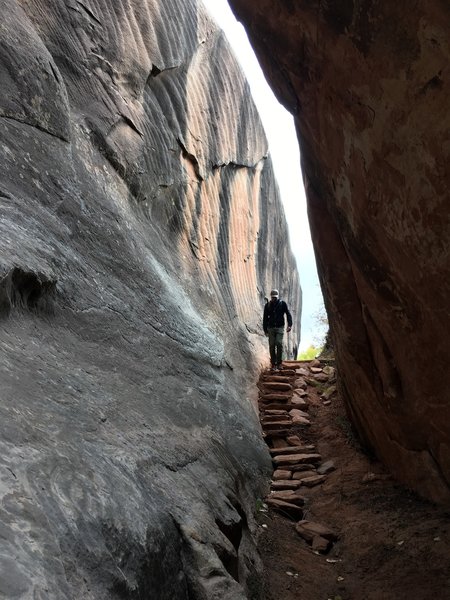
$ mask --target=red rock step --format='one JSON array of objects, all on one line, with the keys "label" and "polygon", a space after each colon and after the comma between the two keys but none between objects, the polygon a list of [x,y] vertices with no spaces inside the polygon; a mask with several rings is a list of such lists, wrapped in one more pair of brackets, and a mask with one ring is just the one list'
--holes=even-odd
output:
[{"label": "red rock step", "polygon": [[266,501],[267,505],[284,516],[286,516],[294,520],[297,520],[303,518],[303,511],[301,507],[293,503],[283,500],[275,498],[267,498]]},{"label": "red rock step", "polygon": [[292,454],[276,456],[272,457],[272,461],[277,465],[293,465],[305,463],[310,463],[312,464],[321,462],[321,454],[303,454]]},{"label": "red rock step", "polygon": [[293,390],[292,384],[288,383],[287,383],[267,381],[262,384],[262,387],[266,390],[283,391],[287,391],[289,392]]},{"label": "red rock step", "polygon": [[316,450],[314,445],[307,445],[293,446],[289,445],[283,447],[273,448],[269,450],[270,454],[273,456],[279,455],[300,454],[305,454],[312,453]]}]

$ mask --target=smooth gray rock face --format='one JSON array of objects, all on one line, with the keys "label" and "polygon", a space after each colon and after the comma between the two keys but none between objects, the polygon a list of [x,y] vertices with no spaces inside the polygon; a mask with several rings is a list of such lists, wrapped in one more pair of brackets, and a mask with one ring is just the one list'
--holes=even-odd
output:
[{"label": "smooth gray rock face", "polygon": [[159,600],[258,597],[260,593],[253,514],[256,499],[265,493],[270,467],[253,402],[256,372],[267,357],[266,341],[261,334],[262,300],[271,286],[278,286],[292,307],[298,339],[301,300],[298,278],[263,132],[244,79],[221,33],[196,1],[0,0],[0,348],[1,380],[0,423],[0,597],[38,600],[155,598]]}]

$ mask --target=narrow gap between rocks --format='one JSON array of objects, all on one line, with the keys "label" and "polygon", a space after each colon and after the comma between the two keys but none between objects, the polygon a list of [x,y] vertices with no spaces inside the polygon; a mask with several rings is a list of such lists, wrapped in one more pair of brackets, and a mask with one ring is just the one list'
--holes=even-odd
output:
[{"label": "narrow gap between rocks", "polygon": [[259,381],[259,412],[262,432],[272,457],[273,471],[270,493],[258,510],[257,519],[260,531],[259,548],[264,564],[265,600],[434,600],[450,597],[450,514],[415,495],[394,481],[379,462],[363,452],[352,430],[336,387],[336,372],[333,359],[316,361],[285,361],[280,372],[263,371]]}]

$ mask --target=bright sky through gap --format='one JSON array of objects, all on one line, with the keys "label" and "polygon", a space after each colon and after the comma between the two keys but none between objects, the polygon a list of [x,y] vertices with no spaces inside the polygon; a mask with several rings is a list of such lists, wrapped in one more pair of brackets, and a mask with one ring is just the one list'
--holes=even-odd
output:
[{"label": "bright sky through gap", "polygon": [[306,204],[300,166],[299,148],[292,115],[279,104],[267,83],[242,25],[237,22],[226,0],[202,0],[205,5],[218,24],[222,28],[240,63],[249,82],[253,98],[261,118],[266,134],[277,180],[289,227],[291,246],[297,261],[303,294],[302,325],[300,350],[304,350],[312,344],[318,345],[326,331],[319,331],[316,316],[323,302],[317,275],[316,266],[307,217]]}]

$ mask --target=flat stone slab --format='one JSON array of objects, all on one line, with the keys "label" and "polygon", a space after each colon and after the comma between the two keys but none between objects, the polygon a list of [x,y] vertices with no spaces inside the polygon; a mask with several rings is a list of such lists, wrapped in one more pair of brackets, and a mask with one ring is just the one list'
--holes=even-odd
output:
[{"label": "flat stone slab", "polygon": [[268,499],[273,499],[285,501],[289,502],[298,506],[303,506],[305,502],[305,498],[296,490],[280,490],[278,491],[272,491]]},{"label": "flat stone slab", "polygon": [[302,520],[296,524],[295,528],[297,532],[302,538],[311,543],[315,536],[320,536],[328,540],[332,541],[336,541],[339,537],[328,527],[319,523],[306,520]]},{"label": "flat stone slab", "polygon": [[303,517],[303,511],[301,507],[297,505],[290,502],[279,499],[273,498],[267,498],[266,501],[267,505],[278,512],[284,516],[288,516],[293,519],[297,519]]},{"label": "flat stone slab", "polygon": [[309,487],[313,487],[322,483],[326,480],[326,475],[324,475],[314,474],[314,475],[302,479],[301,481],[302,485]]},{"label": "flat stone slab", "polygon": [[292,391],[292,387],[290,383],[275,382],[267,381],[263,383],[263,387],[267,390],[284,391]]},{"label": "flat stone slab", "polygon": [[288,402],[290,399],[291,395],[290,391],[286,393],[272,393],[264,394],[266,393],[261,393],[259,397],[264,402],[274,401],[281,402]]},{"label": "flat stone slab", "polygon": [[271,375],[267,375],[260,380],[263,382],[273,382],[290,383],[290,379],[289,377],[284,375],[280,375],[270,374]]},{"label": "flat stone slab", "polygon": [[322,373],[323,369],[320,367],[310,367],[310,369],[311,373],[315,374]]},{"label": "flat stone slab", "polygon": [[282,366],[282,370],[280,372],[284,375],[290,377],[294,377],[295,375],[295,370],[294,370],[287,368],[283,368]]},{"label": "flat stone slab", "polygon": [[315,445],[303,445],[298,446],[288,446],[273,448],[269,450],[272,456],[295,453],[298,454],[302,453],[303,454],[310,452],[315,452]]},{"label": "flat stone slab", "polygon": [[308,471],[316,472],[316,468],[314,464],[308,463],[304,463],[304,464],[289,466],[291,465],[287,465],[282,468],[287,469],[292,469],[293,473]]},{"label": "flat stone slab", "polygon": [[263,421],[264,430],[265,429],[277,429],[282,426],[290,426],[293,422],[289,419],[285,419],[281,420],[277,420]]},{"label": "flat stone slab", "polygon": [[284,415],[269,415],[263,416],[260,421],[264,424],[269,423],[289,424],[291,421],[290,422],[290,417],[287,413]]},{"label": "flat stone slab", "polygon": [[281,455],[272,457],[273,462],[277,465],[295,465],[305,463],[312,463],[312,464],[321,462],[321,455],[316,453],[310,454],[306,454],[302,453],[300,454],[295,454]]},{"label": "flat stone slab", "polygon": [[271,483],[271,489],[274,490],[295,490],[299,488],[301,484],[301,481],[295,480],[273,480]]},{"label": "flat stone slab", "polygon": [[301,481],[306,478],[315,476],[317,474],[315,471],[309,470],[305,470],[307,471],[297,471],[292,473],[292,479],[294,480]]},{"label": "flat stone slab", "polygon": [[290,402],[282,403],[274,402],[262,403],[261,401],[260,405],[260,409],[265,412],[269,409],[271,410],[272,409],[283,410],[287,412],[293,408],[296,407],[289,403]]}]

